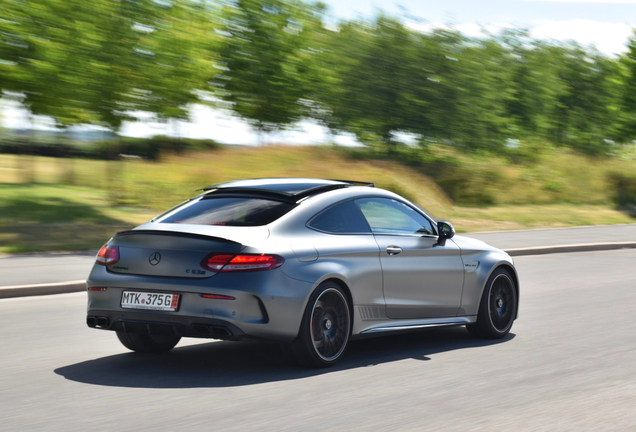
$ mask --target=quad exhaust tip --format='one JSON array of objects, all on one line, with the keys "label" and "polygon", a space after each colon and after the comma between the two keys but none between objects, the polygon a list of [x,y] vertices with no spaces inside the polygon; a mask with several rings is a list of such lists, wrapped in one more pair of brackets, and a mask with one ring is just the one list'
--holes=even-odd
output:
[{"label": "quad exhaust tip", "polygon": [[[215,325],[195,323],[190,326],[195,332],[201,336],[217,339],[229,339],[235,336],[232,331],[225,327],[220,325]],[[88,327],[95,328],[109,328],[111,323],[109,317],[97,316],[87,316],[86,321]],[[127,332],[131,331],[135,330],[126,328],[126,323],[122,321],[123,331]],[[152,333],[150,326],[147,332]],[[175,327],[175,332],[177,328]]]},{"label": "quad exhaust tip", "polygon": [[86,322],[88,326],[89,327],[93,328],[98,327],[103,327],[105,328],[109,326],[110,322],[110,321],[108,317],[103,317],[87,316]]},{"label": "quad exhaust tip", "polygon": [[211,325],[199,324],[192,324],[191,326],[197,333],[214,338],[225,339],[232,337],[231,331],[226,328],[222,326]]}]

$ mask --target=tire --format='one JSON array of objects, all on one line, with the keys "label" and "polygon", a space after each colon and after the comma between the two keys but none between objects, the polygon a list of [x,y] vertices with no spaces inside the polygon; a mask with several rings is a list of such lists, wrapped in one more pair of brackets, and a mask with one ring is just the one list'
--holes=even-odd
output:
[{"label": "tire", "polygon": [[182,339],[178,336],[154,335],[149,335],[134,333],[129,333],[117,331],[117,336],[120,341],[126,348],[139,353],[164,353],[169,351]]},{"label": "tire", "polygon": [[347,298],[342,289],[336,283],[326,282],[318,286],[310,298],[301,323],[299,334],[288,350],[299,364],[309,367],[322,368],[333,366],[343,355],[349,341],[351,326],[351,319],[349,306]]},{"label": "tire", "polygon": [[509,272],[501,268],[494,271],[488,280],[481,299],[476,323],[465,326],[471,335],[478,338],[493,339],[499,339],[505,337],[511,329],[517,313],[517,293],[515,283]]}]

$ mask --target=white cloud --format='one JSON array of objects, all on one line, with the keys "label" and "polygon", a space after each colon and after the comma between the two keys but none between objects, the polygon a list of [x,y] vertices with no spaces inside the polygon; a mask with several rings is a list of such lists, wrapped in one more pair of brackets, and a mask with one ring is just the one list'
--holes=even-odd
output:
[{"label": "white cloud", "polygon": [[18,102],[4,98],[0,99],[0,126],[19,129],[28,128],[39,130],[55,130],[55,123],[52,118],[44,116],[30,116],[29,112],[21,106]]},{"label": "white cloud", "polygon": [[[538,39],[552,39],[560,41],[573,40],[584,46],[595,45],[599,51],[609,55],[615,55],[626,51],[626,44],[629,38],[633,33],[633,27],[628,24],[613,22],[606,22],[578,19],[563,21],[536,21],[525,24],[519,24],[499,23],[483,25],[471,23],[465,24],[457,24],[450,26],[439,23],[419,23],[411,22],[406,25],[418,31],[429,32],[434,28],[455,29],[470,37],[481,37],[489,33],[494,35],[507,28],[528,28],[532,37]],[[549,1],[547,0],[534,0],[538,1]]]},{"label": "white cloud", "polygon": [[617,54],[626,51],[626,43],[633,32],[633,28],[629,24],[610,22],[603,22],[579,19],[565,21],[549,21],[537,22],[531,29],[531,35],[538,39],[573,40],[583,45],[594,45],[602,52],[608,54]]},{"label": "white cloud", "polygon": [[506,28],[514,28],[515,26],[508,24],[491,24],[483,25],[475,23],[459,24],[455,24],[451,26],[439,23],[425,23],[409,22],[405,25],[415,30],[423,32],[429,32],[436,28],[443,29],[451,29],[456,30],[470,37],[482,37],[487,34],[496,34]]},{"label": "white cloud", "polygon": [[[259,145],[260,138],[247,122],[233,115],[228,111],[198,104],[190,106],[191,122],[180,121],[176,122],[176,131],[173,126],[155,122],[150,118],[137,122],[124,122],[121,133],[128,136],[145,137],[162,134],[176,134],[185,138],[211,138],[221,143],[247,145]],[[340,145],[349,146],[358,145],[354,136],[346,134],[331,135],[326,127],[320,125],[313,121],[306,120],[295,124],[292,128],[268,134],[264,138],[264,143],[313,145],[328,142],[334,142]]]}]

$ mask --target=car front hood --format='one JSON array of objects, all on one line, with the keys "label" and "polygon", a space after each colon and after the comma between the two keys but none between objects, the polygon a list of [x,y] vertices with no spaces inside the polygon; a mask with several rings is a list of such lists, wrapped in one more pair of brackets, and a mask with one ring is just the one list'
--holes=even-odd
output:
[{"label": "car front hood", "polygon": [[252,246],[259,242],[268,238],[270,234],[269,230],[266,226],[246,227],[201,225],[191,224],[174,224],[149,222],[132,229],[135,230],[148,230],[160,232],[173,232],[189,234],[193,234],[218,238],[242,244],[246,246]]},{"label": "car front hood", "polygon": [[463,252],[476,251],[502,251],[480,240],[468,237],[455,235],[452,240]]}]

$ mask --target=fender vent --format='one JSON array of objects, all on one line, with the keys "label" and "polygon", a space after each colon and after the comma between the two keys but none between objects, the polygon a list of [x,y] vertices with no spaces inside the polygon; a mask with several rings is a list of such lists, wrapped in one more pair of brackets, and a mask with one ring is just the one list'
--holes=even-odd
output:
[{"label": "fender vent", "polygon": [[359,306],[358,309],[363,321],[368,320],[381,319],[382,315],[379,307],[361,306]]}]

